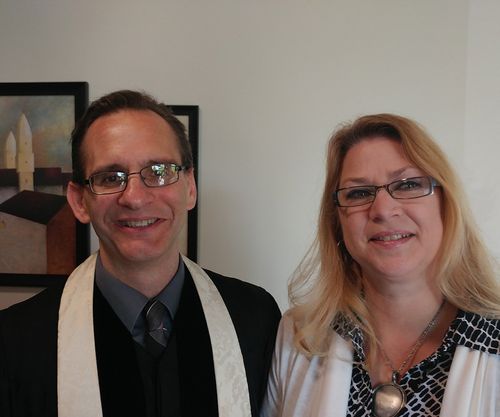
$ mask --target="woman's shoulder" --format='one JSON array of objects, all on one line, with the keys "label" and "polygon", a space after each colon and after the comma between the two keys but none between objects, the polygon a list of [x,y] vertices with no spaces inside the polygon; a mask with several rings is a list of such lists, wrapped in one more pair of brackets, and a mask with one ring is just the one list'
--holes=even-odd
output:
[{"label": "woman's shoulder", "polygon": [[296,326],[293,311],[289,308],[283,315],[280,321],[278,330],[277,339],[277,345],[279,340],[281,345],[284,345],[290,348],[292,348],[294,344],[294,338]]},{"label": "woman's shoulder", "polygon": [[299,347],[296,342],[297,324],[293,309],[289,309],[284,313],[280,321],[276,339],[276,359],[282,364],[289,362],[293,363],[297,361],[307,360],[307,356]]},{"label": "woman's shoulder", "polygon": [[304,379],[307,374],[317,372],[318,367],[321,367],[325,358],[324,356],[311,355],[307,353],[305,349],[302,349],[297,341],[297,321],[292,310],[288,310],[283,315],[280,322],[276,340],[274,362],[274,371],[279,375],[281,380],[286,380],[288,384],[292,384],[291,377],[298,385]]},{"label": "woman's shoulder", "polygon": [[328,334],[326,337],[326,343],[324,351],[316,352],[318,353],[311,352],[306,347],[302,348],[300,340],[307,343],[305,338],[301,338],[300,332],[303,330],[304,322],[302,318],[293,307],[292,309],[286,311],[283,315],[280,322],[276,340],[277,353],[285,360],[300,361],[304,360],[305,362],[316,361],[327,356],[328,351],[335,333],[330,325],[328,329]]}]

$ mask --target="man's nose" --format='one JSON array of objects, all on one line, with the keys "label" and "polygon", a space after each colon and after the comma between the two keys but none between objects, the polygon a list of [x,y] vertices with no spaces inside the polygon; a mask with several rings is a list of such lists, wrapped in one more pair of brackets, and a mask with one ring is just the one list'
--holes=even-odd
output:
[{"label": "man's nose", "polygon": [[127,178],[127,182],[125,190],[121,194],[119,201],[121,204],[129,206],[131,208],[138,208],[150,200],[151,192],[151,188],[146,186],[143,181],[139,173],[130,173]]}]

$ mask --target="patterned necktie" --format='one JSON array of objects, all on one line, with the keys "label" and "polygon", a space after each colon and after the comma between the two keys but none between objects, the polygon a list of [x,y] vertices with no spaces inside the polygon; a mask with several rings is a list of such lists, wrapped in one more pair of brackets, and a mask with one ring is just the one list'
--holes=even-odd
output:
[{"label": "patterned necktie", "polygon": [[156,358],[160,357],[165,347],[166,347],[169,334],[170,316],[167,308],[158,300],[150,300],[144,309],[146,319],[145,346],[148,351]]}]

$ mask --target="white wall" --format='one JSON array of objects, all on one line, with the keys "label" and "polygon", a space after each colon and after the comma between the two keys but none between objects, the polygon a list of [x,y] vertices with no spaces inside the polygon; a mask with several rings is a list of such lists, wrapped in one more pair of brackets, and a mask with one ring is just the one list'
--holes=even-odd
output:
[{"label": "white wall", "polygon": [[500,45],[498,41],[500,37],[500,27],[498,20],[500,13],[500,2],[496,0],[479,0],[470,2],[467,65],[466,113],[464,158],[466,166],[464,177],[470,196],[472,207],[487,243],[497,259],[500,259],[500,222],[499,218],[500,208],[500,166],[499,162],[500,152]]},{"label": "white wall", "polygon": [[[494,231],[500,222],[492,216],[499,203],[499,191],[492,188],[499,170],[489,149],[497,144],[493,135],[498,133],[499,59],[497,18],[500,7],[495,1],[437,0],[214,0],[209,2],[198,0],[88,0],[84,2],[63,0],[0,0],[0,81],[89,81],[91,99],[118,88],[141,88],[172,104],[196,104],[200,106],[199,229],[199,261],[203,266],[265,286],[286,308],[286,282],[313,238],[324,171],[324,151],[328,136],[338,123],[368,112],[394,112],[409,116],[424,124],[440,143],[458,168],[471,170],[484,159],[491,162],[480,167],[492,182],[475,196],[481,226],[488,231],[488,243],[499,251],[500,239]],[[475,183],[471,174],[464,178],[471,187]]]}]

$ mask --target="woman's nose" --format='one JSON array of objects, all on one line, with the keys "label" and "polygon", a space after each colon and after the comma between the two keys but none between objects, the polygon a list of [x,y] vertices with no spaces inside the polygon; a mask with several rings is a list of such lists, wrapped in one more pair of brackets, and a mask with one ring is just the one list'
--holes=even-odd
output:
[{"label": "woman's nose", "polygon": [[374,201],[371,204],[369,212],[372,219],[383,219],[387,217],[391,216],[398,212],[397,210],[400,206],[400,202],[391,196],[386,188],[380,187],[376,192]]}]

